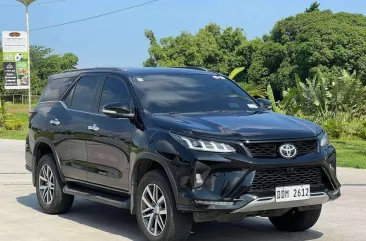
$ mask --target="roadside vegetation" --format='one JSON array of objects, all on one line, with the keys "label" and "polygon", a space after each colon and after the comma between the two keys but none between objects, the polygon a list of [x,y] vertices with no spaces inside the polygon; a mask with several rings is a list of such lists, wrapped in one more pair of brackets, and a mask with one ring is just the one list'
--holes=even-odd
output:
[{"label": "roadside vegetation", "polygon": [[[278,21],[270,32],[259,38],[248,40],[243,29],[229,27],[222,29],[218,24],[210,23],[196,33],[183,32],[178,36],[168,36],[158,40],[152,30],[145,30],[145,36],[150,41],[149,56],[143,65],[149,67],[198,66],[227,75],[254,96],[272,100],[274,112],[292,115],[312,121],[322,126],[328,133],[337,149],[339,166],[366,168],[366,16],[342,12],[333,13],[329,10],[320,11],[318,3],[315,2],[302,13]],[[48,76],[77,66],[78,57],[71,53],[60,55],[53,54],[53,50],[43,46],[31,46],[32,74],[32,94],[40,95],[47,82]],[[0,138],[24,139],[27,133],[28,105],[12,104],[1,98],[0,107]],[[0,46],[0,95],[19,93],[21,92],[3,90],[2,51]]]}]

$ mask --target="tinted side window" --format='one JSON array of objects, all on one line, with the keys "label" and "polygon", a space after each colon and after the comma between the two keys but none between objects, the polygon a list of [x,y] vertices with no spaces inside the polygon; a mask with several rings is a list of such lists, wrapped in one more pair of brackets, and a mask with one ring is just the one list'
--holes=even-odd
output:
[{"label": "tinted side window", "polygon": [[75,85],[69,92],[65,99],[64,98],[64,102],[69,108],[71,107],[72,99],[75,88]]},{"label": "tinted side window", "polygon": [[100,101],[99,110],[100,114],[102,112],[103,106],[109,103],[118,102],[129,102],[130,98],[129,92],[125,84],[122,80],[115,78],[111,77],[107,77],[104,84],[102,93]]},{"label": "tinted side window", "polygon": [[76,85],[73,96],[71,105],[71,109],[83,111],[88,112],[92,112],[94,99],[97,91],[98,77],[82,77],[78,82]]},{"label": "tinted side window", "polygon": [[52,79],[51,77],[47,85],[44,90],[42,95],[40,99],[40,102],[49,101],[57,101],[65,91],[70,85],[75,78],[76,77],[66,77],[68,78],[64,78]]}]

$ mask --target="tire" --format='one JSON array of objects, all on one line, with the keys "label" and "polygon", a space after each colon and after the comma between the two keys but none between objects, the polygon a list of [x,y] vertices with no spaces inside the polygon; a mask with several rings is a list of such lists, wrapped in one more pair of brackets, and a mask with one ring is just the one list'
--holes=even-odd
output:
[{"label": "tire", "polygon": [[269,219],[271,222],[277,229],[285,231],[293,232],[297,232],[304,231],[313,227],[318,220],[319,217],[321,213],[321,207],[318,209],[304,211],[300,211],[296,209],[291,210],[285,214],[281,216],[277,217],[270,217]]},{"label": "tire", "polygon": [[[144,176],[139,184],[137,191],[136,208],[137,221],[141,232],[147,241],[183,241],[187,239],[191,230],[193,221],[192,214],[182,213],[177,210],[175,203],[175,199],[169,181],[166,176],[165,173],[159,170],[154,170],[149,172]],[[164,202],[154,202],[149,194],[155,195],[155,190],[157,190],[157,200],[161,200],[164,195]],[[143,200],[143,198],[152,204],[156,203],[156,208],[154,209],[149,208]],[[151,218],[152,229],[146,228]],[[142,215],[144,214],[144,216],[151,216],[144,219]],[[150,193],[147,190],[149,187]],[[156,220],[159,220],[156,225]],[[157,232],[154,231],[157,227]],[[159,224],[165,224],[165,226]],[[151,209],[146,212],[145,211]]]},{"label": "tire", "polygon": [[73,203],[74,197],[73,195],[64,194],[62,191],[63,185],[60,178],[57,167],[55,165],[54,158],[50,153],[41,157],[36,169],[36,190],[38,201],[43,211],[48,214],[59,214],[67,212],[71,207]]}]

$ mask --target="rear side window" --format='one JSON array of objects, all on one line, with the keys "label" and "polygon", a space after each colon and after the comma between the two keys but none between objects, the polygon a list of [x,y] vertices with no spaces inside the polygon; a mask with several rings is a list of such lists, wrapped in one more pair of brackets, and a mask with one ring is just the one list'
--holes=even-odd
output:
[{"label": "rear side window", "polygon": [[40,102],[49,101],[55,101],[59,100],[61,96],[65,91],[71,84],[75,78],[76,77],[66,77],[68,78],[64,78],[54,79],[50,80],[45,88],[45,89],[40,99]]},{"label": "rear side window", "polygon": [[[66,97],[65,102],[67,101],[71,101],[70,108],[74,110],[76,110],[88,112],[92,112],[93,108],[94,100],[96,95],[98,82],[98,77],[82,77],[78,82],[74,88],[70,91],[69,96]],[[72,100],[68,99],[72,97]]]},{"label": "rear side window", "polygon": [[110,103],[119,102],[129,102],[130,98],[129,92],[126,85],[125,84],[122,80],[115,78],[111,77],[107,77],[104,84],[102,93],[99,106],[99,113],[102,113],[103,106]]},{"label": "rear side window", "polygon": [[75,88],[75,85],[69,92],[67,96],[64,100],[64,102],[69,108],[71,107],[72,99]]}]

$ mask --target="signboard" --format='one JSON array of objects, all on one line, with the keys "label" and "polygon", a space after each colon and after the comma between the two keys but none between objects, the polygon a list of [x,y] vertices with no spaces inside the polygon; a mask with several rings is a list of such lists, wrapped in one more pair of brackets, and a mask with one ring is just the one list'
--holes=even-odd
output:
[{"label": "signboard", "polygon": [[2,34],[3,56],[3,66],[5,85],[5,89],[29,89],[29,75],[27,45],[27,32],[15,31],[3,31]]}]

